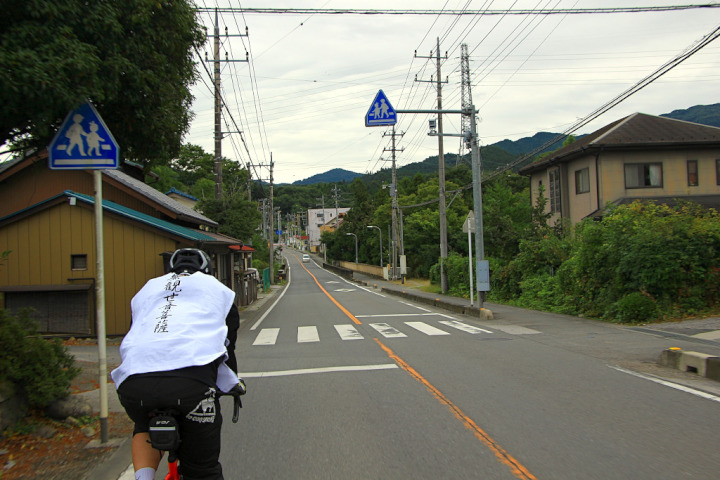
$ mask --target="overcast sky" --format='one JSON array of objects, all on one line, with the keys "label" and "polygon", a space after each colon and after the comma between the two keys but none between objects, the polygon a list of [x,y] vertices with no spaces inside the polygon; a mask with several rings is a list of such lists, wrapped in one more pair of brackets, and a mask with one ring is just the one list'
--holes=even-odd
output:
[{"label": "overcast sky", "polygon": [[[220,30],[231,35],[249,31],[249,37],[222,38],[221,59],[242,60],[247,50],[251,62],[222,62],[221,75],[223,96],[231,115],[223,114],[224,131],[242,130],[242,135],[228,133],[223,141],[223,156],[253,167],[253,176],[269,180],[269,163],[272,152],[274,183],[291,183],[337,167],[364,174],[390,167],[389,136],[389,127],[365,127],[364,119],[377,92],[382,89],[395,109],[433,109],[436,105],[436,66],[435,59],[419,58],[434,55],[438,37],[442,59],[443,109],[461,109],[460,45],[466,43],[470,54],[471,96],[478,113],[478,129],[481,145],[531,136],[540,131],[562,132],[659,68],[720,26],[720,8],[646,13],[451,16],[425,15],[359,15],[220,13]],[[716,41],[576,133],[589,133],[617,119],[636,112],[658,115],[681,109],[720,102],[720,41]],[[333,9],[472,10],[569,9],[676,5],[696,3],[673,0],[524,0],[513,1],[427,0],[304,0],[282,1],[195,0],[198,7],[252,7]],[[400,114],[396,130],[406,134],[396,142],[398,167],[438,154],[437,137],[427,137],[429,115]],[[214,110],[211,78],[201,66],[202,80],[194,87],[196,117],[185,140],[214,153]],[[444,115],[445,133],[460,133],[460,115]],[[445,137],[444,152],[457,153],[460,148],[459,138]],[[213,53],[211,37],[201,55],[209,72]],[[199,16],[212,36],[214,14],[204,12]]]}]

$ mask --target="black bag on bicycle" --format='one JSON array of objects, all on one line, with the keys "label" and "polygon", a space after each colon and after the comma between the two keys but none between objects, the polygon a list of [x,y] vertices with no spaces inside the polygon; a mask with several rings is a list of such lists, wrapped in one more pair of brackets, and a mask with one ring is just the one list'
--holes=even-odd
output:
[{"label": "black bag on bicycle", "polygon": [[149,430],[150,442],[153,448],[164,451],[174,451],[178,449],[180,442],[179,425],[177,419],[170,415],[161,414],[151,417],[149,424]]}]

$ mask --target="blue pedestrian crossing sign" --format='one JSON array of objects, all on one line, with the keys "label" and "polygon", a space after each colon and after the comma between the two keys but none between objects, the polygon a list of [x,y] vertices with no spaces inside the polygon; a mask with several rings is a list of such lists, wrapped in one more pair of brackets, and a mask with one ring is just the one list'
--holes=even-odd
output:
[{"label": "blue pedestrian crossing sign", "polygon": [[397,122],[397,116],[396,112],[390,103],[383,91],[379,90],[368,111],[365,118],[365,123],[366,127],[395,125]]},{"label": "blue pedestrian crossing sign", "polygon": [[88,102],[69,112],[63,123],[48,148],[49,154],[49,168],[54,169],[117,169],[119,165],[119,148],[116,141],[93,105]]}]

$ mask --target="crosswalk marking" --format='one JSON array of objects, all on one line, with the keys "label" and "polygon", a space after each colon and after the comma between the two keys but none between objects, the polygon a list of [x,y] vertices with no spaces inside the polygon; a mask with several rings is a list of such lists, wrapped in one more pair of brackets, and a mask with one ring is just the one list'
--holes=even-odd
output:
[{"label": "crosswalk marking", "polygon": [[334,325],[335,330],[337,331],[340,336],[342,340],[360,340],[364,338],[357,330],[353,325],[347,324],[341,324],[339,325]]},{"label": "crosswalk marking", "polygon": [[[417,321],[409,321],[404,324],[419,332],[429,336],[436,336],[451,335],[451,333],[425,322]],[[341,340],[362,340],[366,337],[359,332],[356,326],[351,324],[335,324],[334,328]],[[320,341],[318,326],[297,326],[297,343],[308,343]],[[439,321],[442,325],[471,334],[492,334],[492,331],[464,323],[457,320]],[[255,339],[252,345],[275,345],[279,335],[280,328],[263,328]],[[387,323],[370,323],[369,326],[386,338],[408,338],[406,334]],[[525,334],[530,333],[529,328],[528,331],[508,332],[510,333]]]},{"label": "crosswalk marking", "polygon": [[440,321],[440,323],[472,334],[485,333],[492,333],[491,331],[470,325],[465,324],[458,321],[455,320],[451,321]]},{"label": "crosswalk marking", "polygon": [[399,338],[406,337],[408,336],[386,323],[377,323],[375,324],[368,324],[386,338]]},{"label": "crosswalk marking", "polygon": [[419,331],[428,335],[451,335],[445,331],[432,326],[423,322],[404,322],[409,326]]},{"label": "crosswalk marking", "polygon": [[299,326],[297,333],[297,342],[300,343],[319,342],[319,336],[318,331],[316,326]]},{"label": "crosswalk marking", "polygon": [[274,345],[277,339],[279,332],[280,328],[265,328],[260,331],[253,345]]}]

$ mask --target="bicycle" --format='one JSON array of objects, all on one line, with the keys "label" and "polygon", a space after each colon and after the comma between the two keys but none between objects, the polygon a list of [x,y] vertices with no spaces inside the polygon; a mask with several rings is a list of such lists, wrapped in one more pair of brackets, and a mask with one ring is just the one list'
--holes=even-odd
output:
[{"label": "bicycle", "polygon": [[[160,451],[164,451],[168,452],[168,467],[169,473],[166,475],[165,480],[181,480],[178,470],[178,461],[177,452],[182,440],[177,417],[180,413],[172,408],[166,408],[153,410],[150,414],[151,417],[149,429],[150,441],[152,447]],[[242,408],[241,396],[246,393],[246,386],[243,379],[239,379],[240,383],[228,392],[221,392],[219,396],[232,396],[234,400],[234,404],[232,422],[237,423],[239,415],[239,409]]]}]

